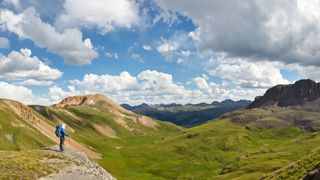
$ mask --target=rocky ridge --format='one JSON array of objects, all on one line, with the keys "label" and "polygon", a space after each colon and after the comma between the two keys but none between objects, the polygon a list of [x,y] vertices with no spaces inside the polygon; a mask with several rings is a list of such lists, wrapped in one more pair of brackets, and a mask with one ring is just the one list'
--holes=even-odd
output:
[{"label": "rocky ridge", "polygon": [[116,104],[109,99],[105,96],[101,94],[90,94],[88,95],[84,95],[74,96],[68,97],[64,99],[60,102],[56,104],[52,105],[55,107],[59,108],[63,108],[67,106],[78,106],[84,104],[95,104],[102,101],[105,102],[107,102],[111,104]]},{"label": "rocky ridge", "polygon": [[249,109],[254,108],[258,108],[268,106],[277,106],[284,107],[298,105],[302,105],[307,102],[313,101],[319,98],[320,96],[320,83],[316,83],[315,81],[308,79],[305,79],[297,81],[293,84],[285,85],[278,85],[268,89],[264,95],[256,97],[254,101],[247,107]]}]

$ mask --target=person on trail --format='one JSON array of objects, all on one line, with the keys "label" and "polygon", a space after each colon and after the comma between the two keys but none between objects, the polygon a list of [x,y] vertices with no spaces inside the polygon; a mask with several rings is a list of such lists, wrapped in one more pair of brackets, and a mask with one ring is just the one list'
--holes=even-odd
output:
[{"label": "person on trail", "polygon": [[62,123],[60,131],[61,136],[60,137],[60,151],[63,152],[64,150],[64,146],[65,136],[68,136],[69,138],[69,134],[65,131],[66,125],[63,123]]}]

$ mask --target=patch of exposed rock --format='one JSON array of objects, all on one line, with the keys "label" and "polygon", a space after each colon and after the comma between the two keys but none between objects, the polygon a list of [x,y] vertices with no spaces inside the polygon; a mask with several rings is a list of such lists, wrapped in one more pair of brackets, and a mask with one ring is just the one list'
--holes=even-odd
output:
[{"label": "patch of exposed rock", "polygon": [[87,104],[92,105],[99,103],[107,105],[117,109],[124,110],[121,106],[118,105],[110,99],[105,96],[101,94],[91,94],[87,95],[84,95],[67,97],[57,104],[52,105],[55,107],[62,108],[63,108],[67,106],[78,106],[83,104]]},{"label": "patch of exposed rock", "polygon": [[303,79],[305,80],[300,80],[295,82],[294,84],[284,85],[278,85],[268,89],[264,95],[256,97],[254,101],[247,107],[248,109],[252,108],[256,108],[268,106],[272,106],[276,105],[282,107],[292,106],[297,105],[302,105],[307,102],[313,101],[319,98],[320,96],[320,83],[316,83],[316,82],[309,79]]},{"label": "patch of exposed rock", "polygon": [[[40,178],[40,180],[66,180],[64,179],[73,180],[115,180],[115,178],[104,169],[97,164],[97,163],[90,161],[88,157],[83,153],[70,148],[66,148],[64,152],[59,152],[58,150],[58,146],[54,146],[52,147],[46,148],[45,151],[46,151],[53,154],[61,155],[61,154],[67,158],[65,159],[69,161],[69,164],[58,172],[51,174],[45,177]],[[48,159],[45,161],[50,161],[50,163],[60,163],[61,159]]]},{"label": "patch of exposed rock", "polygon": [[319,180],[320,178],[320,168],[319,168],[315,169],[315,170],[310,172],[303,177],[303,180]]}]

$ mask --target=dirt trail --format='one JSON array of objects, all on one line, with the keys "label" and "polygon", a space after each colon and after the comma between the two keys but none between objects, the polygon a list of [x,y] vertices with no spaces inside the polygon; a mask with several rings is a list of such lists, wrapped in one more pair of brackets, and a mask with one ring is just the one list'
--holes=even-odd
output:
[{"label": "dirt trail", "polygon": [[[55,132],[55,127],[51,126],[42,119],[37,116],[26,106],[18,102],[12,101],[7,101],[7,104],[21,117],[27,122],[41,132],[41,133],[57,143],[59,143],[59,138],[56,137]],[[95,159],[99,159],[101,158],[101,154],[97,153],[86,147],[77,142],[71,138],[67,138],[69,139],[66,139],[66,145],[74,148],[85,153],[85,154],[91,158]]]}]

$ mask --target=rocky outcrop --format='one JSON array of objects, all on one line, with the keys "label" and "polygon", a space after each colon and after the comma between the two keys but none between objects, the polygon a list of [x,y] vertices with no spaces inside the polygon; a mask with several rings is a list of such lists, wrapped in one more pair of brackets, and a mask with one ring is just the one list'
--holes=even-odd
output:
[{"label": "rocky outcrop", "polygon": [[278,85],[268,89],[264,95],[256,97],[254,101],[247,107],[248,109],[252,108],[256,108],[268,106],[277,106],[284,107],[298,105],[302,105],[306,102],[312,101],[318,99],[320,96],[320,83],[316,83],[316,82],[309,79],[303,79],[305,80],[300,80],[294,83],[295,84],[283,85]]},{"label": "rocky outcrop", "polygon": [[127,113],[131,113],[132,112],[128,111],[110,99],[104,95],[100,94],[87,94],[89,95],[84,95],[74,96],[68,97],[64,99],[60,102],[56,104],[53,105],[54,107],[59,108],[63,108],[69,106],[79,106],[84,104],[93,105],[97,104],[98,103],[102,104],[106,107],[111,109],[115,109],[123,111]]},{"label": "rocky outcrop", "polygon": [[111,101],[104,96],[105,95],[98,94],[91,94],[93,95],[77,96],[68,97],[64,99],[59,103],[54,105],[54,106],[59,108],[63,108],[67,106],[76,106],[84,104],[94,104],[98,102],[99,101]]},{"label": "rocky outcrop", "polygon": [[[59,152],[57,146],[55,146],[44,149],[48,152],[58,156],[62,155],[65,156],[65,160],[62,161],[61,159],[56,159],[52,158],[44,160],[48,163],[61,163],[68,164],[67,166],[55,173],[49,175],[45,177],[40,178],[40,180],[62,180],[66,179],[75,180],[115,180],[115,178],[104,169],[97,164],[98,163],[93,162],[83,153],[75,150],[71,148],[66,148],[64,152]],[[54,157],[56,156],[51,156]],[[64,162],[67,161],[69,162]]]},{"label": "rocky outcrop", "polygon": [[303,180],[319,180],[320,178],[320,168],[317,168],[316,170],[309,172],[305,177],[304,175]]}]

